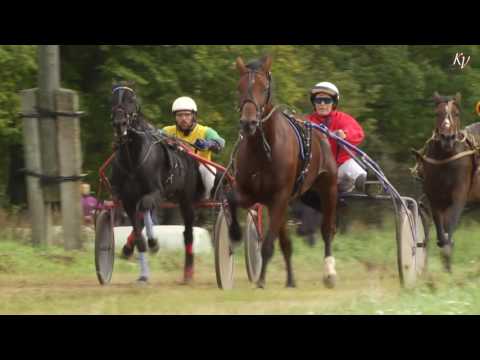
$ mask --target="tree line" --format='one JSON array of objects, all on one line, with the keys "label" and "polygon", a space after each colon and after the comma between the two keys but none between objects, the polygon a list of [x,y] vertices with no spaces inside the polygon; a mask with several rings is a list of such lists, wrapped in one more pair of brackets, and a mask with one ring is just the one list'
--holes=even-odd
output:
[{"label": "tree line", "polygon": [[[170,110],[173,99],[185,95],[193,97],[198,104],[200,122],[216,129],[227,141],[226,150],[214,160],[225,164],[238,134],[238,111],[237,83],[239,77],[234,65],[236,57],[242,56],[246,62],[270,53],[273,58],[272,72],[274,101],[278,104],[286,104],[299,113],[308,113],[312,110],[309,100],[309,90],[316,82],[327,81],[335,83],[341,91],[339,109],[353,115],[364,127],[367,137],[362,146],[374,159],[378,159],[388,175],[400,166],[413,165],[410,148],[419,148],[431,134],[434,122],[433,92],[437,91],[445,95],[462,94],[462,121],[464,126],[476,121],[475,105],[480,99],[480,46],[429,45],[181,45],[133,46],[127,45],[60,45],[62,87],[79,91],[81,109],[87,114],[81,118],[81,129],[84,171],[89,172],[88,181],[95,184],[97,180],[97,170],[112,150],[112,130],[110,120],[110,94],[113,80],[133,80],[142,105],[142,111],[151,122],[160,127],[174,122]],[[22,166],[23,156],[21,120],[18,116],[19,108],[19,90],[37,87],[37,45],[0,45],[0,152],[5,155],[0,158],[0,206],[21,201],[22,195],[21,182],[22,176],[15,171]],[[458,53],[470,58],[463,68],[453,61]]]}]

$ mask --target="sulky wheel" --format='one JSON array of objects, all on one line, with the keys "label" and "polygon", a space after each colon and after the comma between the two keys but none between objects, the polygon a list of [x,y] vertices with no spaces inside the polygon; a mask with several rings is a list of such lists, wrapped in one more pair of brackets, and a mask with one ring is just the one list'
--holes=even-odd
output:
[{"label": "sulky wheel", "polygon": [[110,283],[113,271],[114,263],[114,256],[115,252],[114,239],[113,224],[111,220],[111,210],[102,210],[96,218],[95,233],[95,264],[97,277],[101,285],[105,285]]},{"label": "sulky wheel", "polygon": [[227,219],[228,213],[228,208],[222,207],[217,217],[217,218],[214,230],[214,244],[215,266],[217,284],[220,289],[232,289],[234,281],[233,277],[234,271],[234,260],[233,253],[231,250]]},{"label": "sulky wheel", "polygon": [[427,270],[428,248],[427,250],[428,230],[428,220],[427,216],[421,206],[419,206],[419,215],[417,219],[416,218],[417,234],[416,261],[415,265],[417,274],[418,276],[422,276]]},{"label": "sulky wheel", "polygon": [[[427,255],[427,251],[425,237],[424,225],[421,217],[419,216],[414,220],[415,224],[414,228],[416,233],[416,242],[410,226],[407,214],[405,210],[401,207],[397,220],[397,257],[400,279],[403,286],[410,289],[416,285],[417,276],[422,275],[426,271]],[[409,215],[411,216],[411,212],[409,209]]]},{"label": "sulky wheel", "polygon": [[260,206],[254,210],[248,210],[247,215],[244,246],[245,244],[245,259],[248,278],[251,282],[256,283],[260,276],[262,264],[261,245],[262,247],[263,233],[262,208]]}]

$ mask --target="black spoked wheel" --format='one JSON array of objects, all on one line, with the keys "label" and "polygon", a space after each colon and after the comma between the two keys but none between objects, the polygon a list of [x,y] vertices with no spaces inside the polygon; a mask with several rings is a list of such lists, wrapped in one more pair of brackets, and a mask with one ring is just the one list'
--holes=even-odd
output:
[{"label": "black spoked wheel", "polygon": [[114,240],[113,225],[111,219],[111,212],[107,210],[103,210],[96,218],[95,235],[95,264],[97,277],[101,285],[105,285],[110,283],[112,276],[114,264],[114,257],[115,251]]}]

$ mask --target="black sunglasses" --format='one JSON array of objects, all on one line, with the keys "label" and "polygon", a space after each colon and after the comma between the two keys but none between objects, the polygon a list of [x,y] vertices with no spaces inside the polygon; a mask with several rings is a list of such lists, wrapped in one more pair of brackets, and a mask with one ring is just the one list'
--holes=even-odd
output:
[{"label": "black sunglasses", "polygon": [[334,103],[334,100],[332,98],[328,97],[318,97],[314,98],[314,103],[317,104],[326,104],[328,105]]}]

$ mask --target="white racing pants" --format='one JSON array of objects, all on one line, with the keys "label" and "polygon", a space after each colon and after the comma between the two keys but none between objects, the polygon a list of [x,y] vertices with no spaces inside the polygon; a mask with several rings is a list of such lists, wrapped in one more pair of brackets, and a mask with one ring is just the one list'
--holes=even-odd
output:
[{"label": "white racing pants", "polygon": [[349,159],[341,165],[338,169],[338,178],[337,176],[338,190],[341,192],[351,192],[355,187],[355,182],[359,176],[363,174],[366,176],[367,172],[361,167],[358,164],[354,159]]},{"label": "white racing pants", "polygon": [[199,170],[203,184],[204,184],[205,190],[204,197],[203,195],[202,199],[210,199],[210,193],[214,185],[216,170],[217,169],[212,166],[210,166],[206,164],[199,164]]}]

